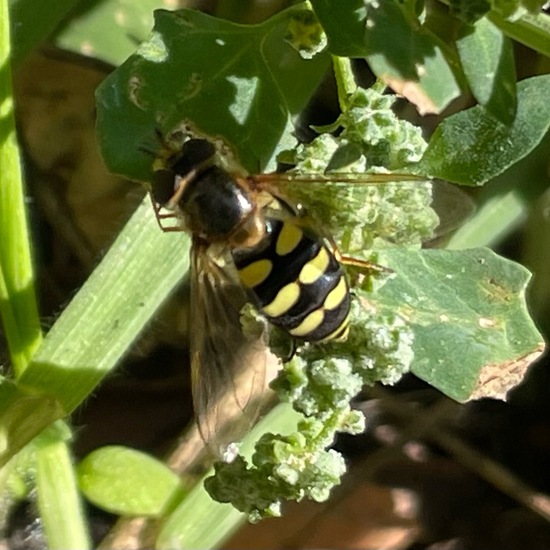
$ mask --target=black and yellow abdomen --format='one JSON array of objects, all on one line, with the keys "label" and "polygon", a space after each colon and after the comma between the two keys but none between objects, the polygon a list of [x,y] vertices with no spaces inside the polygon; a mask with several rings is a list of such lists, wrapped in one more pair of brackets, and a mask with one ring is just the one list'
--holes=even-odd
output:
[{"label": "black and yellow abdomen", "polygon": [[349,291],[345,276],[340,265],[321,237],[297,224],[292,217],[283,220],[267,217],[266,221],[266,237],[261,245],[248,249],[233,249],[232,254],[242,284],[250,290],[256,299],[256,305],[269,321],[295,337],[307,341],[316,341],[346,338],[348,330],[350,302]]},{"label": "black and yellow abdomen", "polygon": [[[265,189],[257,177],[237,177],[215,163],[215,147],[204,139],[190,139],[157,170],[154,188],[156,201],[162,207],[173,210],[182,224],[176,230],[186,230],[193,235],[196,265],[208,266],[211,259],[202,261],[211,245],[222,244],[231,252],[241,283],[248,290],[247,294],[270,322],[302,341],[319,341],[346,338],[349,326],[350,296],[346,278],[338,261],[321,236],[314,231],[299,214],[299,209]],[[157,212],[159,223],[164,218]]]}]

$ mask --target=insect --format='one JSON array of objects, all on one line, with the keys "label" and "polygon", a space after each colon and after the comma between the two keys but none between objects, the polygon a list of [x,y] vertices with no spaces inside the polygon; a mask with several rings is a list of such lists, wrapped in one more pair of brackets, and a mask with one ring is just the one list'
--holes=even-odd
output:
[{"label": "insect", "polygon": [[[191,328],[193,336],[190,342],[193,396],[200,432],[206,441],[227,439],[219,433],[226,417],[227,400],[231,401],[244,427],[234,427],[230,437],[249,426],[256,414],[253,395],[264,383],[264,364],[257,358],[264,355],[265,337],[263,333],[252,338],[242,331],[239,312],[245,303],[251,302],[268,321],[301,342],[320,342],[345,339],[349,331],[350,290],[341,263],[353,263],[368,269],[377,268],[368,262],[341,257],[329,237],[313,226],[305,211],[286,196],[285,189],[299,180],[303,183],[322,180],[323,176],[292,176],[285,174],[267,174],[248,176],[232,173],[217,163],[217,150],[210,141],[195,138],[189,140],[158,163],[152,188],[155,209],[161,228],[166,231],[188,231],[192,237],[191,268]],[[253,372],[247,372],[248,385],[244,392],[237,388],[235,373],[243,370],[250,363],[255,365]],[[394,181],[396,176],[377,176],[377,181]],[[175,225],[167,225],[166,219],[176,220]],[[357,180],[356,176],[347,176],[350,182]]]}]

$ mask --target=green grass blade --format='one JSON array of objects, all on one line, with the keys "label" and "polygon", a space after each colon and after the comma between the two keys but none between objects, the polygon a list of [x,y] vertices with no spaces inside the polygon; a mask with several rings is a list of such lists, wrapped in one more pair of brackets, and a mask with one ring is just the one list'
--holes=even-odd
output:
[{"label": "green grass blade", "polygon": [[[51,421],[71,412],[94,390],[97,385],[115,366],[188,268],[190,239],[183,233],[163,233],[158,227],[149,198],[146,197],[100,264],[54,325],[14,390],[10,385],[0,385],[0,425],[5,426],[2,436],[9,441],[9,446],[0,457],[3,462],[44,429]],[[36,402],[32,408],[32,398],[26,396],[29,406],[25,416],[25,430],[21,429],[19,422],[22,402],[17,398],[30,393]]]},{"label": "green grass blade", "polygon": [[7,0],[0,0],[0,95],[0,272],[0,310],[12,361],[16,376],[21,374],[41,340],[41,334],[34,285],[34,277],[29,246],[29,240],[19,153],[16,139],[12,92],[10,52],[10,23]]}]

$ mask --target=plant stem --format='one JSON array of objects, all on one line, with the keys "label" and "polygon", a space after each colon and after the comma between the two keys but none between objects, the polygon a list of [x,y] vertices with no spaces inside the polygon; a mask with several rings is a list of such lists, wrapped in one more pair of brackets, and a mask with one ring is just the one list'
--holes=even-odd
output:
[{"label": "plant stem", "polygon": [[501,29],[507,36],[546,56],[550,56],[550,16],[543,13],[535,15],[530,13],[526,14],[517,21],[511,22],[506,20],[496,13],[490,13],[487,18]]},{"label": "plant stem", "polygon": [[0,65],[2,69],[0,76],[0,118],[2,122],[0,133],[0,233],[2,240],[0,247],[0,269],[2,273],[0,288],[0,309],[12,362],[16,377],[23,372],[42,339],[35,292],[34,276],[29,243],[29,236],[19,155],[15,131],[12,90],[10,52],[10,21],[7,0],[0,0]]},{"label": "plant stem", "polygon": [[332,56],[332,58],[335,77],[337,86],[337,90],[340,109],[343,113],[345,111],[348,101],[347,102],[348,96],[352,94],[357,88],[354,74],[351,65],[351,60],[346,57]]},{"label": "plant stem", "polygon": [[85,520],[71,455],[64,439],[70,436],[70,431],[63,423],[59,422],[37,438],[36,459],[37,501],[49,548],[73,548],[81,550],[87,550],[91,545]]},{"label": "plant stem", "polygon": [[[0,117],[3,122],[0,149],[0,234],[2,238],[0,249],[0,310],[16,380],[22,376],[42,342],[35,288],[35,281],[29,244],[30,240],[25,205],[25,194],[21,170],[21,163],[15,132],[11,72],[10,19],[7,0],[0,0],[0,65],[3,69],[0,75]],[[50,548],[89,548],[89,541],[68,448],[66,443],[56,430],[48,429],[47,433],[50,443],[47,447],[34,446],[37,492],[41,516]],[[36,407],[38,400],[16,400],[15,409],[30,405]],[[11,424],[7,422],[1,425],[5,434],[11,428],[20,429],[22,425],[18,423]],[[9,448],[9,438],[4,441]],[[69,429],[64,427],[65,433],[70,433]]]}]

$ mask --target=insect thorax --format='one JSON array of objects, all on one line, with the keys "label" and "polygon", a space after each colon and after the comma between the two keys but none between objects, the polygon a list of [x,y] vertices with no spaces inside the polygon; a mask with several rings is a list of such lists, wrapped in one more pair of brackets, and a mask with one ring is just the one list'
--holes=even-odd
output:
[{"label": "insect thorax", "polygon": [[192,233],[199,235],[210,242],[230,241],[239,229],[254,213],[256,209],[255,204],[248,190],[240,186],[232,175],[217,166],[210,166],[202,171],[189,183],[178,205],[185,218],[187,226]]}]

